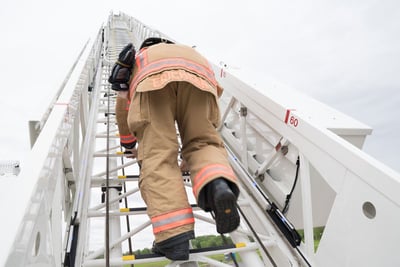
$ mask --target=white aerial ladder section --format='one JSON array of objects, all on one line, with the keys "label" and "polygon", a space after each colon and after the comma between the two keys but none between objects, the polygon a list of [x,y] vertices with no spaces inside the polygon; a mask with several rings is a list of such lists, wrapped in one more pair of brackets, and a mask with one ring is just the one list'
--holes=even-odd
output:
[{"label": "white aerial ladder section", "polygon": [[[400,257],[397,246],[400,235],[400,175],[361,151],[365,138],[372,130],[363,124],[316,101],[299,94],[278,83],[270,82],[257,89],[251,87],[220,67],[212,64],[218,81],[225,90],[220,100],[222,122],[219,131],[225,142],[231,164],[240,181],[241,192],[238,202],[242,222],[237,230],[229,234],[233,244],[203,249],[191,249],[189,262],[167,262],[168,266],[198,266],[201,262],[212,266],[324,266],[400,266]],[[133,253],[137,236],[147,231],[147,239],[152,240],[151,225],[138,189],[139,170],[135,159],[126,158],[121,151],[114,111],[115,95],[107,81],[112,66],[122,48],[131,41],[137,48],[146,37],[157,36],[172,39],[125,14],[110,14],[105,26],[100,28],[97,38],[84,47],[41,120],[29,122],[32,147],[28,162],[22,162],[19,176],[0,177],[0,191],[2,211],[0,265],[9,267],[36,266],[130,266],[141,263],[168,260],[155,254],[137,255]],[[213,218],[199,209],[191,197],[196,223],[214,224]],[[217,254],[240,255],[229,264],[208,257]],[[314,231],[316,227],[324,229],[318,247],[314,249]],[[182,178],[190,193],[190,179],[184,173]]]}]

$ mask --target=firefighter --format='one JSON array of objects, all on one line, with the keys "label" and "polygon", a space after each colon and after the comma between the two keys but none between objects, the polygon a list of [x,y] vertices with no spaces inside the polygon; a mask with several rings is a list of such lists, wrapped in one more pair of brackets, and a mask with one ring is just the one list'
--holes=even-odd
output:
[{"label": "firefighter", "polygon": [[[222,89],[217,82],[207,60],[193,48],[160,38],[149,38],[144,41],[136,55],[135,64],[126,64],[127,70],[121,64],[119,72],[114,67],[112,76],[116,76],[120,73],[130,74],[128,99],[131,99],[126,121],[130,131],[138,140],[137,158],[141,168],[139,184],[141,194],[147,206],[147,212],[152,224],[155,239],[153,251],[172,260],[187,260],[189,256],[189,240],[194,238],[194,218],[192,209],[188,201],[178,161],[179,144],[177,138],[178,128],[182,144],[181,152],[185,163],[190,172],[193,192],[199,207],[213,214],[216,222],[217,233],[230,233],[238,227],[240,220],[236,204],[239,193],[236,177],[228,161],[228,157],[222,140],[216,129],[220,122],[220,117],[217,99],[222,93]],[[128,53],[135,54],[135,49],[131,46]]]}]

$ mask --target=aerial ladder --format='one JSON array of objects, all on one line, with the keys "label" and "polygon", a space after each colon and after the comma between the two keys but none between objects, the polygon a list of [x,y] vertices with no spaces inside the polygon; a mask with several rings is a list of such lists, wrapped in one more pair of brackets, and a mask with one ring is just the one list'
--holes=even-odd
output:
[{"label": "aerial ladder", "polygon": [[[241,223],[238,229],[228,235],[233,243],[201,249],[192,248],[188,262],[172,262],[156,254],[137,255],[133,252],[140,235],[152,240],[151,225],[138,189],[139,168],[135,159],[127,158],[121,150],[114,111],[115,95],[107,81],[112,66],[122,48],[131,41],[137,48],[146,37],[172,38],[123,13],[115,14],[111,13],[105,25],[101,27],[96,38],[85,45],[40,121],[29,121],[32,148],[27,162],[22,163],[19,176],[0,178],[2,220],[0,262],[1,266],[129,266],[149,262],[165,262],[169,266],[198,266],[203,263],[213,266],[339,266],[400,266],[400,257],[396,246],[400,237],[400,175],[361,150],[367,135],[371,133],[371,128],[319,102],[298,93],[282,84],[271,82],[260,88],[253,88],[230,73],[225,67],[212,64],[217,80],[225,90],[219,101],[222,123],[218,129],[225,143],[231,164],[240,181],[241,194],[238,201]],[[197,208],[195,201],[191,198],[197,224],[205,224],[212,233],[214,221],[210,215]],[[232,260],[227,263],[209,257],[218,254],[230,255]],[[190,196],[191,184],[187,174],[183,173],[182,178]],[[315,229],[322,229],[318,238],[319,242],[315,242]]]}]

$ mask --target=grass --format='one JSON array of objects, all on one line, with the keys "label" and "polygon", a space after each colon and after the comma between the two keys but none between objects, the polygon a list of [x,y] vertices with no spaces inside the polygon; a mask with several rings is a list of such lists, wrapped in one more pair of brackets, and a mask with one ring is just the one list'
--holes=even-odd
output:
[{"label": "grass", "polygon": [[[321,238],[324,230],[324,227],[317,227],[315,228],[314,229],[314,252],[316,252],[318,248],[320,241]],[[302,241],[304,242],[304,231],[300,229],[301,230],[297,230],[301,237],[302,237]]]}]

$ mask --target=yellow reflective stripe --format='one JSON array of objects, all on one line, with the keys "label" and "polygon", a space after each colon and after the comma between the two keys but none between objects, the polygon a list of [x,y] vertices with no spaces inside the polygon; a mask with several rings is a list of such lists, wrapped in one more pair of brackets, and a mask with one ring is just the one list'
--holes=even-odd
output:
[{"label": "yellow reflective stripe", "polygon": [[122,256],[122,260],[125,261],[131,260],[135,260],[135,255],[124,255],[126,256]]},{"label": "yellow reflective stripe", "polygon": [[236,242],[235,247],[238,248],[246,247],[246,244],[241,242],[242,243],[237,243]]}]

